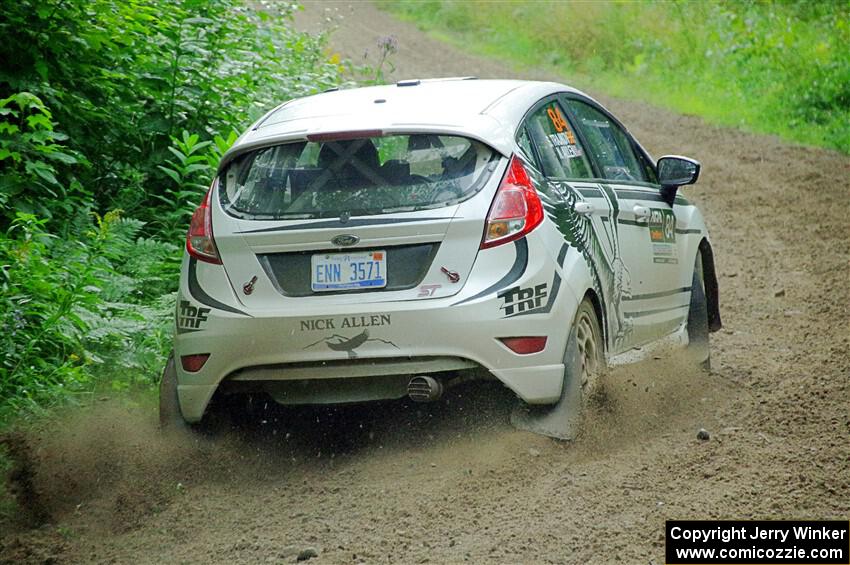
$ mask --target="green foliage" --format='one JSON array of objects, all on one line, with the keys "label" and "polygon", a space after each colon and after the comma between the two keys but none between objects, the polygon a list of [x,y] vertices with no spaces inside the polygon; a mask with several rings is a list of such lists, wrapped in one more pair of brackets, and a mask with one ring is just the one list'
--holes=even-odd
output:
[{"label": "green foliage", "polygon": [[[70,238],[60,238],[45,232],[45,221],[20,212],[5,234],[0,237],[0,297],[0,400],[0,422],[15,411],[48,405],[55,399],[92,389],[99,366],[106,366],[113,375],[121,374],[124,383],[152,381],[170,340],[169,316],[173,308],[173,299],[176,246],[138,237],[143,224],[135,220],[121,219],[118,210],[95,218],[94,224],[84,216],[77,218]],[[168,297],[150,302],[150,295]]]},{"label": "green foliage", "polygon": [[290,27],[293,4],[274,4],[275,11],[262,11],[238,0],[23,0],[5,4],[0,14],[0,60],[5,61],[0,73],[0,98],[27,91],[42,99],[67,136],[67,146],[85,156],[92,166],[77,173],[77,181],[95,196],[98,209],[123,208],[131,215],[149,221],[160,217],[160,201],[150,201],[152,195],[162,195],[167,177],[159,167],[167,157],[172,137],[185,130],[199,134],[205,140],[223,132],[240,129],[278,102],[339,84],[341,66],[323,55],[321,38],[297,32]]},{"label": "green foliage", "polygon": [[323,53],[323,38],[297,32],[290,26],[294,3],[267,4],[237,0],[22,0],[4,3],[0,17],[0,233],[0,424],[21,412],[32,412],[101,388],[148,387],[155,383],[171,345],[174,302],[184,235],[191,215],[211,181],[221,156],[250,122],[281,101],[339,85],[345,64]]},{"label": "green foliage", "polygon": [[511,59],[520,66],[551,67],[581,87],[599,89],[615,95],[640,98],[725,124],[781,135],[798,142],[822,145],[850,153],[850,4],[845,0],[829,2],[747,0],[720,2],[649,1],[641,2],[468,2],[448,0],[428,0],[412,3],[381,3],[428,29],[450,34],[449,38],[486,54]]},{"label": "green foliage", "polygon": [[174,157],[158,167],[164,173],[173,181],[173,186],[166,188],[164,195],[153,195],[168,206],[157,222],[161,234],[167,236],[169,240],[175,240],[183,234],[196,207],[207,191],[223,154],[231,147],[238,137],[238,133],[232,130],[226,139],[218,134],[210,141],[200,141],[198,134],[191,134],[184,130],[180,139],[172,136],[172,144],[168,149]]},{"label": "green foliage", "polygon": [[182,139],[172,137],[173,145],[167,149],[176,157],[177,161],[167,160],[168,167],[160,165],[158,167],[180,186],[193,187],[203,190],[204,184],[190,182],[195,173],[208,170],[208,162],[204,155],[195,153],[211,145],[210,141],[199,142],[199,136],[195,134],[189,134],[185,129],[182,134]]},{"label": "green foliage", "polygon": [[200,142],[197,134],[190,134],[184,130],[181,139],[172,138],[173,145],[168,148],[175,158],[166,161],[166,165],[161,165],[157,167],[173,181],[174,186],[165,189],[165,194],[153,196],[168,205],[166,213],[162,218],[162,232],[174,236],[188,223],[197,204],[207,188],[206,183],[212,175],[209,161],[202,151],[212,145],[211,141]]},{"label": "green foliage", "polygon": [[47,217],[51,216],[50,199],[59,199],[55,207],[68,213],[82,196],[78,183],[72,181],[71,186],[77,190],[71,195],[57,176],[59,167],[67,167],[86,163],[80,154],[62,145],[68,136],[55,130],[51,112],[36,95],[26,92],[19,92],[0,101],[0,116],[3,120],[0,124],[0,203],[8,215],[10,210],[18,210]]}]

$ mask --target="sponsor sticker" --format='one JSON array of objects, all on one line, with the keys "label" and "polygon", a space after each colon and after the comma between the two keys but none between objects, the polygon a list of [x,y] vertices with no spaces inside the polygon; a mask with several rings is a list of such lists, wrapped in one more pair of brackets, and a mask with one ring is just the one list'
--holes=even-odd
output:
[{"label": "sponsor sticker", "polygon": [[555,149],[558,155],[562,159],[571,159],[579,157],[583,155],[582,149],[577,144],[576,138],[568,123],[557,106],[553,105],[547,108],[547,113],[555,129],[556,133],[548,135],[548,139]]},{"label": "sponsor sticker", "polygon": [[[392,325],[391,314],[367,314],[339,317],[311,318],[299,320],[300,332],[323,332],[328,334],[316,340],[315,334],[308,339],[315,339],[303,347],[304,350],[322,346],[333,351],[346,353],[349,359],[354,359],[358,357],[356,350],[367,343],[381,343],[398,349],[397,345],[389,339],[373,336],[369,333],[372,328]],[[347,330],[353,329],[363,329],[358,334]]]},{"label": "sponsor sticker", "polygon": [[648,223],[649,233],[653,251],[653,262],[660,264],[677,264],[676,249],[675,245],[676,237],[676,217],[672,210],[668,209],[652,208],[650,211],[650,215]]},{"label": "sponsor sticker", "polygon": [[391,314],[368,314],[366,315],[360,315],[331,318],[312,318],[299,320],[300,331],[319,331],[387,326],[392,324]]},{"label": "sponsor sticker", "polygon": [[522,288],[518,286],[507,289],[498,293],[498,297],[503,299],[503,303],[500,309],[504,311],[505,318],[535,310],[542,307],[544,299],[548,297],[548,283],[543,283],[532,287]]},{"label": "sponsor sticker", "polygon": [[188,301],[184,300],[180,300],[177,307],[177,327],[178,333],[182,333],[196,331],[200,331],[208,320],[208,316],[211,310],[210,308],[198,307],[194,306]]},{"label": "sponsor sticker", "polygon": [[675,215],[672,210],[654,208],[650,210],[649,224],[650,238],[652,242],[663,243],[675,243],[675,234],[676,220]]}]

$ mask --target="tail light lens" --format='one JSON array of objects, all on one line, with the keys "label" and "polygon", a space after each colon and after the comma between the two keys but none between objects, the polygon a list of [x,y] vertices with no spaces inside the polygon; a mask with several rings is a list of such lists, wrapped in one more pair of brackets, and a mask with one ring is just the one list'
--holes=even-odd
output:
[{"label": "tail light lens", "polygon": [[194,373],[200,371],[203,367],[210,356],[210,354],[197,354],[193,355],[186,355],[181,357],[181,365],[185,371]]},{"label": "tail light lens", "polygon": [[546,348],[547,338],[546,336],[534,336],[530,337],[521,337],[499,338],[500,341],[512,351],[521,355],[537,353]]},{"label": "tail light lens", "polygon": [[513,155],[489,211],[484,234],[480,248],[484,249],[494,247],[524,237],[542,222],[544,216],[542,204],[527,172],[518,158]]},{"label": "tail light lens", "polygon": [[214,181],[199,207],[195,210],[191,219],[189,230],[187,234],[186,247],[189,254],[200,261],[216,264],[221,264],[221,260],[214,240],[212,228],[212,216],[210,203],[212,193],[218,181]]}]

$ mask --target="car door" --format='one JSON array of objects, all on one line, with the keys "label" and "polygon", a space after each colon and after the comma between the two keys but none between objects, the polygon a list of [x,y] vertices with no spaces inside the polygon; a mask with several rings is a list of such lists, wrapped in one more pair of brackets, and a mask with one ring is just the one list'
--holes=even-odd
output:
[{"label": "car door", "polygon": [[685,273],[689,265],[680,256],[676,230],[684,218],[681,210],[665,202],[660,193],[652,163],[622,126],[612,117],[592,102],[576,96],[565,96],[563,100],[588,150],[591,161],[599,178],[601,190],[610,198],[612,210],[610,222],[618,242],[619,255],[614,258],[616,271],[628,275],[617,278],[616,283],[621,286],[618,293],[623,320],[624,340],[637,346],[667,335],[676,330],[687,315],[690,280]]},{"label": "car door", "polygon": [[[524,153],[533,155],[545,179],[541,197],[550,216],[568,243],[582,253],[590,268],[595,290],[607,306],[618,305],[622,279],[628,276],[623,263],[617,259],[621,256],[618,241],[610,220],[614,199],[602,189],[586,152],[558,97],[554,96],[541,101],[531,110],[520,128],[517,140]],[[605,320],[610,352],[618,352],[632,345],[623,332],[623,317],[618,309],[607,308]]]}]

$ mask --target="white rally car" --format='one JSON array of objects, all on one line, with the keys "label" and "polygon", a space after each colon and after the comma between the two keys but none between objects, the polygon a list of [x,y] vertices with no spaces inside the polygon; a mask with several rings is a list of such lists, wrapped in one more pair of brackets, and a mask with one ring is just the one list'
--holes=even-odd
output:
[{"label": "white rally car", "polygon": [[654,161],[618,120],[587,95],[562,84],[503,80],[443,79],[403,81],[393,85],[333,91],[283,103],[250,127],[222,159],[216,179],[191,221],[181,273],[173,354],[162,376],[160,412],[163,422],[198,423],[211,407],[228,399],[269,397],[284,405],[342,403],[392,399],[436,400],[447,387],[470,378],[496,378],[527,406],[518,422],[556,437],[574,437],[580,411],[601,369],[639,348],[670,339],[688,347],[697,362],[708,362],[708,333],[721,327],[712,249],[701,213],[676,190],[697,180],[700,163],[672,155]]}]

